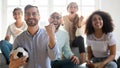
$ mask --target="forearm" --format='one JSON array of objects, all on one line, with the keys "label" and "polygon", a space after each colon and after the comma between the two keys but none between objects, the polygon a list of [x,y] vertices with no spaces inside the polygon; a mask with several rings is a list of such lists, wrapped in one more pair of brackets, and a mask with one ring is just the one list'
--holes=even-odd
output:
[{"label": "forearm", "polygon": [[51,60],[56,60],[58,58],[59,50],[57,46],[55,45],[53,49],[52,47],[52,49],[48,47],[48,53]]},{"label": "forearm", "polygon": [[10,41],[10,37],[8,35],[7,37],[6,35],[5,40]]},{"label": "forearm", "polygon": [[102,63],[105,64],[106,64],[114,60],[115,59],[116,51],[116,46],[114,45],[110,46],[109,45],[110,54],[107,59]]},{"label": "forearm", "polygon": [[49,39],[49,45],[48,43],[49,47],[50,48],[52,48],[50,49],[54,48],[56,41],[55,43],[55,39],[56,38],[52,37],[50,38]]},{"label": "forearm", "polygon": [[91,60],[93,55],[92,53],[91,46],[88,46],[87,49],[87,60]]},{"label": "forearm", "polygon": [[80,55],[81,59],[80,57],[81,63],[84,63],[86,60],[86,54],[85,53],[81,53]]},{"label": "forearm", "polygon": [[110,62],[114,60],[115,56],[116,55],[111,55],[102,63],[105,65]]}]

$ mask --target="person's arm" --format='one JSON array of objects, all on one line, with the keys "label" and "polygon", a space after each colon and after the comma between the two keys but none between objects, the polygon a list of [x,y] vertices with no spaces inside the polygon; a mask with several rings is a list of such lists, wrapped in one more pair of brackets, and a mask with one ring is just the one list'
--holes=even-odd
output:
[{"label": "person's arm", "polygon": [[88,46],[87,49],[87,60],[90,61],[92,59],[93,55],[91,48],[91,46]]},{"label": "person's arm", "polygon": [[5,40],[10,41],[10,36],[6,35]]},{"label": "person's arm", "polygon": [[[25,65],[26,63],[27,58],[25,57],[20,58],[16,59],[15,60],[13,56],[15,55],[11,52],[10,55],[10,61],[9,68],[19,68],[21,66]],[[18,38],[16,38],[13,45],[14,46],[13,49],[15,49],[20,45],[18,45],[20,41]]]},{"label": "person's arm", "polygon": [[54,48],[55,44],[55,26],[52,24],[49,25],[45,27],[49,38],[49,43],[48,44],[51,49]]},{"label": "person's arm", "polygon": [[9,68],[20,68],[18,67],[22,66],[26,64],[26,59],[28,58],[24,57],[16,59],[13,58],[13,54],[11,54],[10,57],[10,61]]},{"label": "person's arm", "polygon": [[109,46],[110,54],[106,60],[102,62],[100,66],[104,66],[103,67],[108,63],[114,60],[116,52],[116,45],[111,45],[113,46]]},{"label": "person's arm", "polygon": [[86,54],[87,53],[83,52],[81,53],[80,54],[80,60],[81,62],[79,63],[83,63],[86,62]]},{"label": "person's arm", "polygon": [[65,53],[64,54],[65,57],[70,59],[72,63],[73,62],[75,64],[79,64],[80,62],[78,57],[73,54],[71,50],[69,40],[69,36],[67,32],[65,36],[64,34],[65,39],[60,39],[65,41],[66,42],[62,45],[64,45],[62,49],[64,50],[61,50]]},{"label": "person's arm", "polygon": [[[64,38],[61,37],[61,40],[64,40],[65,43],[63,43],[62,51],[64,52],[65,59],[66,57],[67,59],[71,57],[73,55],[74,55],[71,50],[70,45],[69,37],[68,32],[64,33],[67,34],[63,36]],[[62,35],[62,34],[61,33],[61,35]],[[60,42],[59,41],[59,43],[60,43]]]},{"label": "person's arm", "polygon": [[92,49],[91,51],[91,46],[88,46],[87,49],[87,56],[86,60],[87,64],[86,64],[88,67],[91,66],[92,63],[91,60],[93,56]]},{"label": "person's arm", "polygon": [[9,25],[6,33],[6,35],[5,40],[10,41],[11,33],[10,27]]},{"label": "person's arm", "polygon": [[79,18],[79,19],[77,27],[80,28],[83,26],[84,22],[83,21],[84,17],[82,16],[80,17]]},{"label": "person's arm", "polygon": [[56,47],[55,34],[55,26],[52,24],[49,25],[45,27],[49,38],[48,43],[49,41],[48,45],[47,50],[48,48],[48,53],[49,57],[51,60],[55,60],[56,59],[58,54],[59,54],[59,50],[57,46]]}]

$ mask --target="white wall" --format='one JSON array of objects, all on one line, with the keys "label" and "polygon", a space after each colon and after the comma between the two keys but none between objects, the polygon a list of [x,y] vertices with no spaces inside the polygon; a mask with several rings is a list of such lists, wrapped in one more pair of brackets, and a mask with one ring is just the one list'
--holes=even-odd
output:
[{"label": "white wall", "polygon": [[[113,23],[115,24],[115,29],[114,34],[117,40],[117,47],[119,47],[120,47],[120,0],[101,0],[101,10],[105,10],[105,11],[109,12],[113,19]],[[118,50],[119,48],[116,49]]]},{"label": "white wall", "polygon": [[0,33],[1,31],[0,36],[0,40],[3,40],[5,37],[8,25],[7,24],[7,8],[6,10],[7,6],[7,0],[0,0],[0,7],[1,5],[0,10]]},{"label": "white wall", "polygon": [[[1,27],[2,23],[1,15],[2,11],[2,0],[0,0],[0,27]],[[0,41],[2,37],[1,35],[2,31],[1,28],[0,29]]]}]

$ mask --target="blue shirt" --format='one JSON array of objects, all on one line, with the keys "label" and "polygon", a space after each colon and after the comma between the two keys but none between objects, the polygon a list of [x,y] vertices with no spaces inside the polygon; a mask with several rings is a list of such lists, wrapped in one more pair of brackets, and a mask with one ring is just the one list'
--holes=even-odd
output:
[{"label": "blue shirt", "polygon": [[14,48],[21,47],[23,47],[27,49],[29,54],[29,59],[27,63],[24,67],[25,68],[51,68],[51,62],[49,61],[54,60],[57,58],[58,50],[57,46],[55,45],[56,46],[52,49],[49,48],[48,43],[49,41],[47,33],[45,30],[40,28],[37,33],[33,36],[32,37],[28,31],[24,31],[23,33],[18,36],[17,37],[15,40],[14,44]]},{"label": "blue shirt", "polygon": [[69,41],[69,37],[68,32],[63,29],[58,29],[58,31],[56,33],[56,45],[58,46],[60,53],[58,56],[58,58],[60,58],[61,60],[62,54],[63,53],[66,59],[69,59],[71,55],[72,57],[73,54],[70,47]]}]

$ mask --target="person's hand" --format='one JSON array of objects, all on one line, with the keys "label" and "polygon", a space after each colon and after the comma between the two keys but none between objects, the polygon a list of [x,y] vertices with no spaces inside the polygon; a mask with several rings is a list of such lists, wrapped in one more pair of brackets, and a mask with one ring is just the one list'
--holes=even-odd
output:
[{"label": "person's hand", "polygon": [[105,64],[104,66],[103,62],[99,62],[101,63],[97,63],[99,64],[95,67],[98,68],[104,68]]},{"label": "person's hand", "polygon": [[84,18],[82,15],[81,17],[79,17],[78,27],[80,28],[82,26],[82,22]]},{"label": "person's hand", "polygon": [[71,61],[75,64],[80,64],[80,62],[78,58],[79,57],[77,57],[73,55],[73,56],[70,57]]},{"label": "person's hand", "polygon": [[90,62],[92,61],[86,60],[86,66],[89,68],[95,68],[94,63]]},{"label": "person's hand", "polygon": [[52,48],[55,46],[55,25],[51,23],[52,24],[50,24],[47,26],[45,26],[47,33],[49,37],[49,47]]},{"label": "person's hand", "polygon": [[13,55],[15,54],[11,54],[10,57],[10,61],[9,68],[17,68],[26,64],[27,57],[23,57],[16,59],[14,59]]}]

